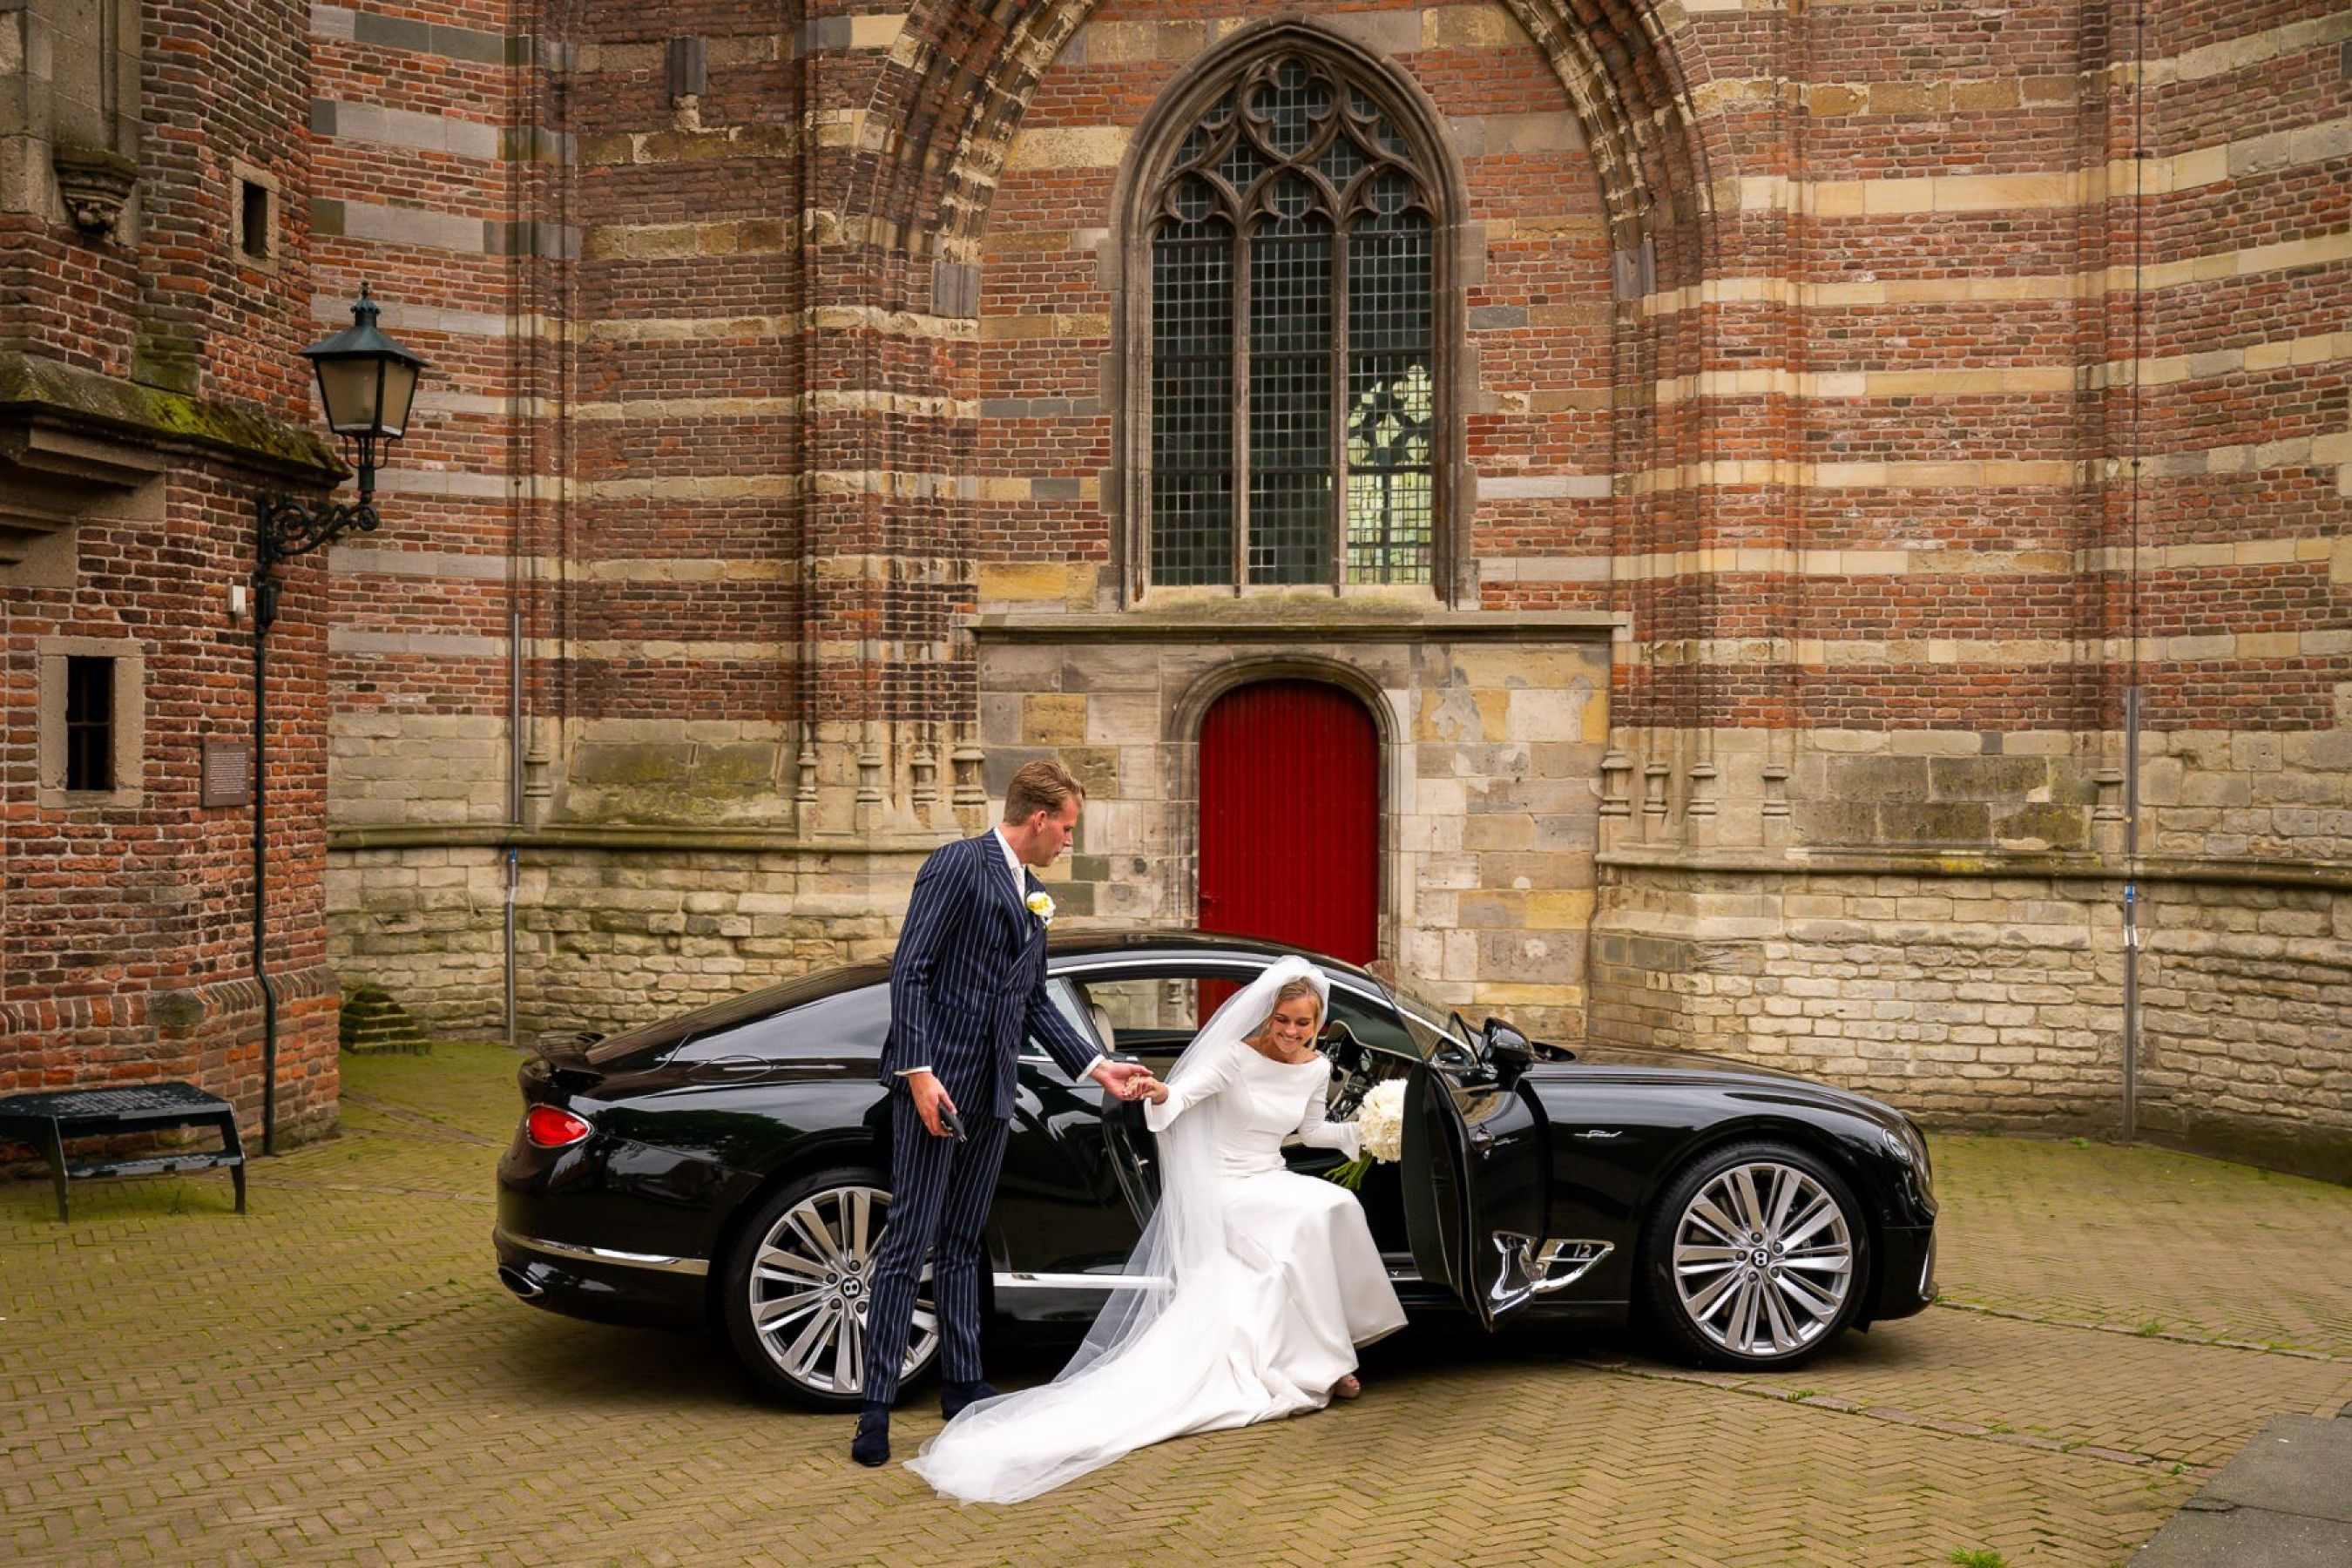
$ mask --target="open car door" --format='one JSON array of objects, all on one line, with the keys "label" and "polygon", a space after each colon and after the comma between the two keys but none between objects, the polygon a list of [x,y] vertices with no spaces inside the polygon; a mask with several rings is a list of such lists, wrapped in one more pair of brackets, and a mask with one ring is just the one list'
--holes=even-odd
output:
[{"label": "open car door", "polygon": [[1427,1282],[1448,1284],[1490,1331],[1505,1317],[1551,1287],[1559,1247],[1545,1241],[1549,1176],[1548,1131],[1539,1100],[1522,1082],[1503,1083],[1485,1066],[1450,1068],[1424,1062],[1411,1069],[1404,1100],[1401,1170],[1408,1237],[1418,1270]]}]

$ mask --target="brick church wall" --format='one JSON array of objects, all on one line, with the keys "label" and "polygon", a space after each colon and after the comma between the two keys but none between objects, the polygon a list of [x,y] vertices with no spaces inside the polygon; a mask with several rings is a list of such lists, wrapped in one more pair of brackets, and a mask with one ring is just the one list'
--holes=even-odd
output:
[{"label": "brick church wall", "polygon": [[[2123,873],[2139,893],[2143,1126],[2274,1155],[2278,1134],[2333,1170],[2351,1142],[2339,996],[2347,624],[2347,27],[2321,4],[1783,6],[1712,0],[1692,6],[1360,5],[1320,19],[1409,75],[1442,114],[1466,191],[1459,594],[1397,615],[1549,616],[1612,638],[1605,736],[1563,776],[1592,801],[1593,851],[1550,875],[1595,882],[1590,947],[1562,969],[1594,1039],[1703,1046],[1862,1082],[1947,1120],[2105,1130],[2119,1118]],[[1003,710],[991,648],[1061,618],[1068,669],[1104,618],[1207,613],[1121,581],[1116,177],[1135,128],[1171,82],[1263,8],[1105,5],[981,12],[695,7],[662,15],[317,10],[320,315],[364,271],[403,303],[391,323],[447,365],[379,536],[335,560],[332,926],[338,963],[452,1030],[499,1022],[511,845],[524,1028],[606,1026],[884,944],[915,855],[980,817],[993,752],[1039,743]],[[1182,855],[1181,801],[1139,773],[1104,796],[1143,854]],[[2125,862],[2125,692],[2140,690],[2138,860]],[[1438,980],[1466,1003],[1520,982],[1440,957]],[[673,92],[671,39],[700,39],[701,90]],[[1422,962],[1437,919],[1389,934]]]}]

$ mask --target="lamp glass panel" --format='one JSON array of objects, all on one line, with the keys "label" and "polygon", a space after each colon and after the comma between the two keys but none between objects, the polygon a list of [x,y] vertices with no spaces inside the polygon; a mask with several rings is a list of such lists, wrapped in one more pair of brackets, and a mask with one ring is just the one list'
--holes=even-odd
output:
[{"label": "lamp glass panel", "polygon": [[353,359],[320,359],[316,363],[321,397],[331,429],[341,436],[371,433],[376,426],[380,391],[377,360],[372,356]]},{"label": "lamp glass panel", "polygon": [[404,436],[418,380],[418,366],[392,358],[383,362],[381,407],[381,433],[386,437],[397,439]]}]

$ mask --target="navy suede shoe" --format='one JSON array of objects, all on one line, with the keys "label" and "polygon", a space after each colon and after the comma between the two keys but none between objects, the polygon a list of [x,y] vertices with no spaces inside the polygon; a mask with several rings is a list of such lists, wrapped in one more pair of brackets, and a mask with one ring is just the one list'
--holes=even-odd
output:
[{"label": "navy suede shoe", "polygon": [[887,1405],[868,1404],[861,1410],[850,1451],[853,1461],[873,1468],[887,1464],[890,1458],[889,1429],[890,1409]]},{"label": "navy suede shoe", "polygon": [[942,1384],[941,1410],[943,1417],[951,1420],[969,1405],[982,1400],[996,1397],[999,1392],[985,1381],[976,1380],[969,1382],[947,1382]]}]

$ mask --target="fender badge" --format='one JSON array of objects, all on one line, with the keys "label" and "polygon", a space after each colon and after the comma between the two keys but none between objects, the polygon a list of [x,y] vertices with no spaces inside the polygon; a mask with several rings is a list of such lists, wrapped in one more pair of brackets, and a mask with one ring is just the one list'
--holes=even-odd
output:
[{"label": "fender badge", "polygon": [[1613,1139],[1621,1136],[1622,1132],[1617,1130],[1587,1129],[1572,1135],[1579,1139],[1594,1140]]}]

